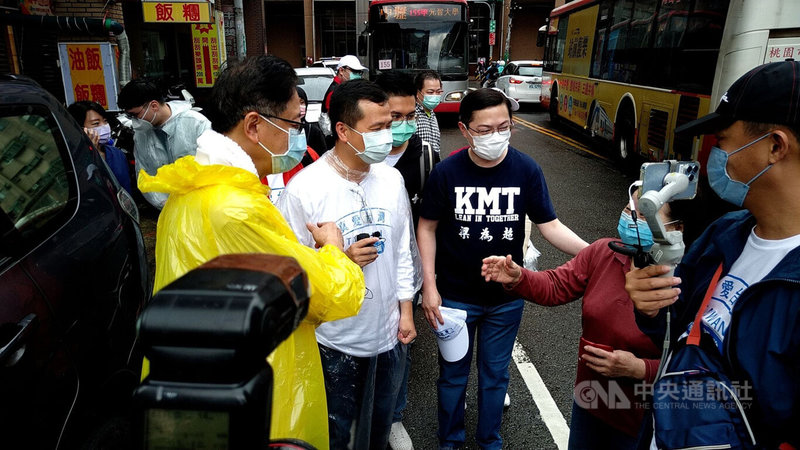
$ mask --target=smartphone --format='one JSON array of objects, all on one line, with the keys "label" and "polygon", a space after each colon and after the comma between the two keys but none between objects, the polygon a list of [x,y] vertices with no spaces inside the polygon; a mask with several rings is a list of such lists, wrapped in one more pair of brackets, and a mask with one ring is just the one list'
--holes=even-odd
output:
[{"label": "smartphone", "polygon": [[[598,348],[605,351],[609,352],[613,352],[613,347],[605,344],[600,344],[589,341],[581,337],[580,339],[579,354],[578,356],[580,361],[584,361],[583,360],[582,356],[588,353],[584,348],[587,345]],[[595,355],[590,353],[589,354],[593,356]]]},{"label": "smartphone", "polygon": [[651,190],[659,191],[664,185],[664,180],[667,174],[675,172],[685,174],[690,181],[686,189],[672,198],[674,200],[678,200],[691,199],[695,197],[699,178],[700,164],[695,161],[683,161],[669,160],[656,163],[646,163],[642,164],[640,172],[640,178],[642,181],[642,186],[640,190],[640,195]]}]

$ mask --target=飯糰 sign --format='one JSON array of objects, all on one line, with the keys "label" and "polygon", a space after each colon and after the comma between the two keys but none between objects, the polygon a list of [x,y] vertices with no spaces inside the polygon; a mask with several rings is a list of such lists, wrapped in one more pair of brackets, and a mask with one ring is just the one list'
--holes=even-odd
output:
[{"label": "\u98ef\u7cf0 sign", "polygon": [[207,2],[173,2],[143,1],[142,5],[144,18],[144,22],[165,23],[213,23],[214,19],[211,8],[211,4]]},{"label": "\u98ef\u7cf0 sign", "polygon": [[96,102],[106,109],[117,110],[116,70],[113,49],[110,43],[59,43],[59,57],[67,105],[79,101],[87,100]]}]

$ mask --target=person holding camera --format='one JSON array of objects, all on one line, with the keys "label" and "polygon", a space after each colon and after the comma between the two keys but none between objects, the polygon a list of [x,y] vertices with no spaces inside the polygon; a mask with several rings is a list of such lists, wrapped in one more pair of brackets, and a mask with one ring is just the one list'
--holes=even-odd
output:
[{"label": "person holding camera", "polygon": [[[323,324],[316,331],[326,381],[331,448],[342,449],[352,442],[356,449],[385,449],[389,438],[395,403],[404,373],[407,345],[416,337],[411,300],[418,288],[416,253],[410,207],[402,176],[396,169],[382,163],[392,148],[392,119],[386,93],[371,81],[355,80],[340,85],[332,94],[329,111],[336,135],[336,145],[316,162],[297,174],[286,187],[277,204],[302,243],[313,245],[312,235],[306,230],[305,223],[334,220],[344,236],[346,254],[363,268],[366,285],[363,305],[358,316]],[[350,436],[354,423],[355,435]]]},{"label": "person holding camera", "polygon": [[[582,250],[572,259],[556,269],[536,272],[520,267],[510,255],[484,258],[481,273],[487,281],[501,283],[506,290],[521,298],[545,306],[563,305],[582,298],[582,331],[578,352],[579,358],[574,388],[569,440],[569,449],[635,449],[640,428],[649,404],[641,393],[646,391],[643,387],[654,382],[662,350],[637,328],[631,302],[625,290],[625,275],[631,268],[633,257],[612,250],[609,246],[613,239],[598,239]],[[633,219],[630,205],[626,203],[619,220],[617,230],[622,243],[630,249],[637,245],[647,252],[653,244],[653,236],[642,214]],[[667,231],[682,231],[685,212],[679,202],[673,202],[661,208],[659,215]],[[635,193],[631,200],[635,208],[637,204]]]},{"label": "person holding camera", "polygon": [[166,192],[169,197],[159,217],[156,242],[155,291],[218,255],[236,253],[267,253],[294,257],[308,275],[311,292],[308,314],[290,337],[278,346],[268,359],[274,373],[271,437],[301,439],[320,449],[329,448],[325,388],[315,336],[315,328],[323,323],[356,315],[361,307],[364,291],[364,277],[359,267],[344,254],[342,235],[334,223],[318,221],[303,224],[303,231],[309,235],[308,243],[318,247],[318,251],[300,243],[292,230],[268,197],[269,189],[259,181],[264,176],[289,170],[297,165],[306,149],[305,138],[300,120],[300,102],[296,89],[297,77],[290,64],[277,57],[260,55],[224,69],[213,88],[207,110],[214,130],[204,132],[197,141],[197,155],[184,157],[171,164],[161,167],[155,177],[140,171],[138,184],[144,192]]},{"label": "person holding camera", "polygon": [[[658,344],[668,332],[672,347],[663,377],[654,386],[654,431],[653,444],[659,448],[683,448],[705,446],[721,448],[800,448],[800,263],[800,141],[800,62],[790,60],[757,66],[735,81],[722,97],[716,111],[676,129],[676,134],[715,134],[717,141],[709,156],[707,167],[709,185],[723,200],[745,209],[730,213],[713,222],[687,252],[672,276],[663,277],[672,267],[655,265],[636,269],[627,274],[626,288],[635,306],[638,326]],[[648,436],[643,444],[652,442]]]}]

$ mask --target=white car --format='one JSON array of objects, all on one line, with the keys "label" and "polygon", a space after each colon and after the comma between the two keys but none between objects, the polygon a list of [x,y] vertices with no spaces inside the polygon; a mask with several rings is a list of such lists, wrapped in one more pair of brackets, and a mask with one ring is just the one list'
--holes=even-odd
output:
[{"label": "white car", "polygon": [[329,68],[336,71],[340,58],[338,57],[326,57],[316,61],[312,65],[312,67],[324,67]]},{"label": "white car", "polygon": [[539,104],[540,100],[542,80],[542,61],[530,60],[519,60],[508,63],[499,77],[496,82],[496,87],[503,91],[507,96],[515,99],[520,103],[530,103]]},{"label": "white car", "polygon": [[299,78],[298,86],[304,90],[308,98],[306,117],[306,122],[318,122],[321,111],[322,101],[324,100],[324,96],[333,80],[335,73],[332,69],[324,67],[309,67],[305,68],[295,68],[295,71]]}]

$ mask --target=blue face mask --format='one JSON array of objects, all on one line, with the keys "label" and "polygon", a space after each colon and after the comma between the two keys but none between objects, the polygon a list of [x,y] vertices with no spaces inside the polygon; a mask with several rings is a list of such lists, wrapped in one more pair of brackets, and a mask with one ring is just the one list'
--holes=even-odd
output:
[{"label": "blue face mask", "polygon": [[264,120],[284,132],[288,134],[289,143],[287,152],[283,154],[276,154],[271,151],[259,141],[258,143],[265,151],[271,155],[272,165],[271,173],[274,174],[286,172],[292,169],[299,164],[307,148],[305,132],[294,128],[287,130],[282,128],[263,116],[258,115]]},{"label": "blue face mask", "polygon": [[358,72],[351,72],[348,81],[352,81],[355,80],[362,79],[362,74]]},{"label": "blue face mask", "polygon": [[367,164],[373,164],[382,162],[390,152],[393,140],[391,129],[383,129],[376,131],[362,133],[348,126],[353,131],[363,137],[365,147],[363,151],[357,150],[348,140],[347,144],[356,152],[356,154],[361,160]]},{"label": "blue face mask", "polygon": [[412,120],[413,121],[402,120],[404,121],[393,121],[391,130],[393,140],[392,145],[395,147],[399,147],[411,138],[416,131],[416,121]]},{"label": "blue face mask", "polygon": [[[624,212],[622,212],[620,217],[617,231],[623,243],[630,245],[639,245],[640,241],[644,251],[648,251],[652,246],[654,242],[652,233],[645,220],[639,219],[634,223],[632,217]],[[637,234],[637,227],[638,229],[638,237]]]},{"label": "blue face mask", "polygon": [[422,104],[427,110],[431,111],[435,109],[439,105],[441,101],[441,95],[424,95]]},{"label": "blue face mask", "polygon": [[750,186],[753,182],[771,168],[771,163],[746,183],[734,180],[727,174],[727,164],[729,157],[772,135],[770,132],[741,147],[733,152],[729,153],[715,146],[711,148],[707,169],[709,183],[711,188],[724,200],[737,206],[742,207],[744,201]]}]

